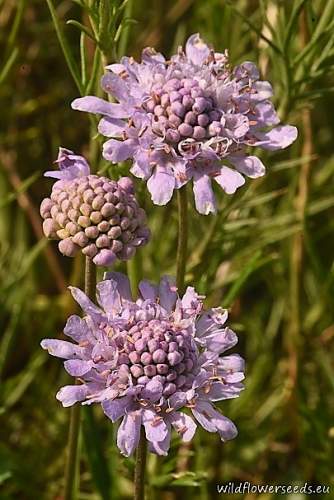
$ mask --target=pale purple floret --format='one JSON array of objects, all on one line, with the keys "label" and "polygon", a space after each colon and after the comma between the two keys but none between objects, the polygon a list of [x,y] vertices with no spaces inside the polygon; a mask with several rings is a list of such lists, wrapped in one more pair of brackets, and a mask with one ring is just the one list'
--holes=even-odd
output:
[{"label": "pale purple floret", "polygon": [[140,208],[134,195],[133,183],[129,177],[120,178],[117,182],[105,177],[91,174],[89,165],[85,159],[64,148],[60,148],[57,162],[59,170],[45,172],[45,176],[54,178],[58,180],[53,186],[50,198],[46,198],[41,202],[40,212],[43,219],[43,230],[46,237],[60,240],[58,246],[61,254],[72,257],[81,250],[83,254],[91,258],[96,265],[109,266],[117,259],[126,260],[133,256],[137,247],[146,244],[150,236],[150,232],[146,225],[146,215],[144,210]]},{"label": "pale purple floret", "polygon": [[137,63],[133,58],[123,57],[119,64],[113,64],[107,67],[108,73],[102,77],[102,88],[119,102],[109,103],[97,97],[89,96],[77,99],[71,104],[74,109],[103,115],[98,127],[101,134],[111,138],[104,143],[103,154],[106,159],[115,163],[129,159],[134,161],[131,171],[134,175],[147,181],[147,185],[154,203],[160,205],[168,203],[172,196],[174,189],[178,189],[192,179],[196,208],[200,213],[205,214],[216,211],[216,203],[211,183],[213,178],[227,194],[232,194],[245,183],[244,176],[255,178],[265,175],[265,168],[260,159],[248,152],[252,146],[268,150],[277,150],[287,148],[297,138],[297,128],[287,125],[282,125],[270,100],[273,94],[271,83],[259,80],[259,71],[253,63],[245,62],[233,69],[229,65],[227,53],[215,53],[196,34],[189,37],[184,52],[181,48],[169,61],[149,47],[143,51],[141,63]]},{"label": "pale purple floret", "polygon": [[150,450],[160,455],[167,455],[170,446],[171,430],[175,429],[184,441],[190,441],[194,435],[198,423],[209,432],[217,432],[223,442],[237,436],[236,426],[216,409],[214,402],[237,397],[243,388],[244,360],[237,354],[220,356],[237,343],[237,335],[224,324],[228,313],[220,308],[203,311],[203,296],[199,296],[192,287],[188,287],[183,297],[179,297],[171,279],[164,277],[158,286],[143,280],[139,285],[140,296],[135,302],[132,298],[128,279],[120,273],[108,273],[105,280],[97,285],[98,306],[92,303],[82,291],[71,287],[72,295],[87,315],[82,319],[75,315],[69,318],[63,332],[76,343],[53,339],[44,339],[40,345],[51,354],[65,360],[64,367],[69,374],[80,379],[80,385],[71,385],[61,388],[56,397],[66,407],[78,402],[84,404],[101,403],[104,413],[114,422],[122,418],[117,437],[117,444],[123,454],[129,457],[138,445],[141,425],[144,426]]},{"label": "pale purple floret", "polygon": [[90,169],[89,165],[84,157],[77,155],[72,151],[65,148],[60,147],[57,160],[54,162],[59,166],[59,170],[46,171],[43,176],[68,181],[80,177],[88,176],[90,173]]}]

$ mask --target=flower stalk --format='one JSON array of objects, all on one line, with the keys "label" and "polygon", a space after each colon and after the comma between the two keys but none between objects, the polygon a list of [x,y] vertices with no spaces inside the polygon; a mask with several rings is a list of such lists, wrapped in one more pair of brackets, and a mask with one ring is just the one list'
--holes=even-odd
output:
[{"label": "flower stalk", "polygon": [[185,276],[187,256],[188,238],[188,230],[187,207],[187,189],[186,185],[177,191],[178,209],[178,239],[176,273],[176,284],[180,294],[184,289]]},{"label": "flower stalk", "polygon": [[[71,407],[69,430],[68,445],[68,454],[65,471],[64,500],[72,500],[76,498],[76,493],[77,477],[79,457],[79,439],[81,420],[80,409],[80,404],[77,403]],[[85,294],[93,301],[95,297],[96,279],[96,268],[92,260],[88,257],[86,257],[85,266]],[[74,384],[78,385],[80,383],[77,378]]]},{"label": "flower stalk", "polygon": [[[147,443],[145,433],[142,427],[140,434],[140,437],[137,450],[136,449],[134,480],[134,500],[144,500],[145,496],[145,481],[146,469],[147,447]],[[133,297],[137,297],[137,291],[139,282],[141,278],[141,268],[140,270],[141,263],[137,254],[127,262],[127,272]]]},{"label": "flower stalk", "polygon": [[138,285],[142,278],[142,266],[141,255],[137,252],[132,258],[127,261],[127,274],[130,282],[131,290],[133,297],[136,297],[138,288]]},{"label": "flower stalk", "polygon": [[145,473],[146,465],[147,447],[147,443],[144,430],[142,427],[140,435],[140,439],[138,447],[136,451],[135,474],[135,487],[134,500],[144,500],[145,496]]},{"label": "flower stalk", "polygon": [[[76,479],[78,467],[78,447],[80,427],[80,406],[81,405],[77,404],[71,407],[69,430],[68,443],[68,454],[65,471],[65,479],[64,496],[64,500],[73,500],[76,496],[75,491],[75,487],[77,483]],[[76,384],[80,383],[76,381]]]}]

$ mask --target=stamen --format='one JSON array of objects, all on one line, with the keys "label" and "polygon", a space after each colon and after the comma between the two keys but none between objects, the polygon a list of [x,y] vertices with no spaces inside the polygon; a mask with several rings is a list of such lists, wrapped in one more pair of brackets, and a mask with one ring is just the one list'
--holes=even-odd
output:
[{"label": "stamen", "polygon": [[138,137],[142,137],[148,128],[148,126],[144,126],[146,127],[143,127],[140,131],[138,135]]},{"label": "stamen", "polygon": [[208,394],[211,390],[212,386],[209,382],[209,384],[205,385],[203,389],[205,394]]},{"label": "stamen", "polygon": [[138,401],[141,406],[146,407],[150,406],[151,403],[148,401],[144,399],[139,399]]},{"label": "stamen", "polygon": [[161,416],[155,416],[151,424],[154,427],[158,426],[163,420]]},{"label": "stamen", "polygon": [[188,427],[184,426],[182,427],[177,429],[177,432],[182,435],[185,434],[185,433],[188,429]]}]

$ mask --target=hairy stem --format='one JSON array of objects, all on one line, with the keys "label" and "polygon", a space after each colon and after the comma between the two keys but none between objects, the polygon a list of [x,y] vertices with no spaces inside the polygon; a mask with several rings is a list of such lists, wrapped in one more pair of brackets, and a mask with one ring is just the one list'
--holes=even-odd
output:
[{"label": "hairy stem", "polygon": [[147,444],[144,430],[141,428],[140,440],[138,446],[136,453],[135,472],[135,487],[134,500],[144,500],[145,496],[145,478],[146,458]]},{"label": "hairy stem", "polygon": [[182,293],[184,288],[186,265],[187,255],[188,231],[187,210],[187,194],[186,185],[177,191],[178,201],[178,242],[177,253],[176,276],[176,284],[180,294]]},{"label": "hairy stem", "polygon": [[[73,500],[76,496],[76,491],[78,463],[79,458],[78,447],[81,420],[80,419],[80,404],[77,403],[71,407],[68,442],[68,454],[65,472],[65,477],[64,500]],[[90,258],[86,256],[85,267],[85,294],[93,301],[95,297],[96,277],[96,270],[95,266]],[[80,384],[80,382],[76,379],[75,384]]]}]

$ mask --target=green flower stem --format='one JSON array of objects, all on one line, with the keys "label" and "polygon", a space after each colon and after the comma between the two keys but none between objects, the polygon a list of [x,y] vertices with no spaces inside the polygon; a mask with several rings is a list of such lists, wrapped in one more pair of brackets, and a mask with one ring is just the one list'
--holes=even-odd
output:
[{"label": "green flower stem", "polygon": [[135,472],[135,485],[134,500],[144,500],[145,496],[145,470],[146,466],[147,444],[145,434],[142,426],[141,428],[140,439],[136,453]]},{"label": "green flower stem", "polygon": [[138,285],[140,281],[142,278],[142,267],[141,256],[140,252],[137,251],[135,255],[129,260],[127,262],[127,272],[131,287],[131,291],[134,298],[136,298],[138,293]]},{"label": "green flower stem", "polygon": [[[77,403],[71,407],[70,420],[68,440],[68,454],[65,472],[65,477],[64,500],[73,500],[76,496],[75,491],[77,470],[78,454],[78,446],[80,426],[80,404]],[[76,384],[80,383],[76,379]]]},{"label": "green flower stem", "polygon": [[[136,453],[134,481],[134,500],[144,500],[145,496],[144,489],[145,483],[146,461],[147,444],[144,430],[141,427],[140,439]],[[127,263],[127,272],[130,283],[132,295],[136,299],[138,292],[138,284],[141,278],[141,259],[138,251]]]},{"label": "green flower stem", "polygon": [[[65,477],[64,500],[72,500],[76,498],[76,488],[77,482],[76,478],[78,469],[78,463],[79,459],[78,446],[81,420],[80,415],[81,405],[77,403],[71,407],[68,442],[68,454],[65,472]],[[86,256],[85,269],[85,293],[93,302],[95,298],[96,276],[96,270],[95,266],[90,258]],[[76,379],[75,384],[80,384],[80,382]]]},{"label": "green flower stem", "polygon": [[85,293],[94,303],[95,301],[96,279],[96,268],[92,260],[88,257],[86,257],[85,268]]},{"label": "green flower stem", "polygon": [[176,283],[179,293],[182,293],[184,290],[185,274],[187,257],[188,235],[187,207],[187,194],[186,185],[177,191],[178,209],[178,243],[177,252],[176,275]]}]

